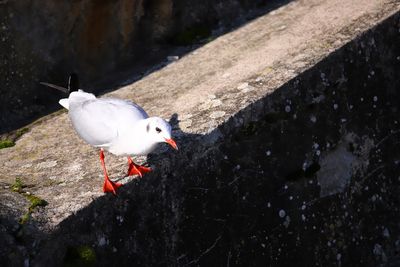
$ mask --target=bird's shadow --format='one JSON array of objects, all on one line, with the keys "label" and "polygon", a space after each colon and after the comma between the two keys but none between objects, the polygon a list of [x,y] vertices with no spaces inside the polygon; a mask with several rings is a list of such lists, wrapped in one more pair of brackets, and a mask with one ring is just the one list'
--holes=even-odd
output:
[{"label": "bird's shadow", "polygon": [[179,115],[174,112],[168,120],[171,126],[172,130],[172,137],[176,142],[178,146],[178,151],[173,150],[168,144],[162,144],[158,145],[156,149],[152,153],[148,154],[146,161],[148,165],[153,166],[157,169],[160,164],[160,160],[164,162],[170,158],[175,156],[179,156],[181,153],[185,153],[187,150],[187,146],[185,146],[188,142],[192,142],[200,139],[204,135],[200,134],[196,134],[185,132],[181,129]]},{"label": "bird's shadow", "polygon": [[[180,124],[179,116],[176,112],[170,116],[168,121],[171,126],[172,130],[172,137],[176,142],[178,146],[178,151],[174,150],[171,146],[165,143],[159,144],[154,151],[148,154],[145,161],[143,165],[151,167],[156,173],[160,166],[173,157],[179,157],[179,154],[184,153],[184,151],[187,151],[185,144],[201,139],[204,135],[200,134],[196,134],[185,132],[181,129]],[[124,184],[129,184],[130,182],[135,180],[139,180],[140,176],[132,176],[128,177],[124,176],[116,177],[114,181],[122,181],[126,179],[130,179]],[[118,191],[123,191],[123,187]],[[150,174],[145,174],[146,177]]]}]

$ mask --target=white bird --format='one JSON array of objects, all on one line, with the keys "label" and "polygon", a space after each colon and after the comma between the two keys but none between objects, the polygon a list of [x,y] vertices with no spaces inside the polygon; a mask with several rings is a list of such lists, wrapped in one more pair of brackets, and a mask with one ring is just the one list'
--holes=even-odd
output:
[{"label": "white bird", "polygon": [[[149,117],[147,113],[139,106],[131,101],[113,98],[97,98],[92,94],[80,90],[70,93],[68,98],[61,99],[59,103],[68,110],[69,117],[75,130],[80,137],[89,144],[100,149],[100,159],[104,174],[104,178],[103,191],[116,194],[116,189],[123,184],[111,181],[108,176],[104,160],[104,149],[118,156],[128,156],[128,171],[126,176],[138,174],[141,178],[144,173],[150,172],[151,168],[146,167],[135,164],[131,158],[132,155],[146,155],[155,149],[156,145],[163,142],[170,144],[174,149],[178,149],[176,143],[171,137],[171,126],[164,119],[157,117]],[[42,84],[53,87],[56,85],[45,83]]]}]

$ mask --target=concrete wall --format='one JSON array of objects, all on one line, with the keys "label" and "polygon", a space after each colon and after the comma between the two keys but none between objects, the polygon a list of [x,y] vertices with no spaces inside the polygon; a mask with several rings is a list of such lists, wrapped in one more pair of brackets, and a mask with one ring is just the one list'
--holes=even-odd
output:
[{"label": "concrete wall", "polygon": [[[77,249],[87,246],[93,250],[98,265],[121,264],[143,266],[199,266],[220,265],[241,266],[280,265],[325,266],[329,265],[396,266],[399,262],[399,168],[400,156],[399,93],[400,81],[396,76],[400,71],[399,13],[349,43],[269,95],[241,111],[216,130],[222,138],[212,147],[207,146],[207,140],[213,137],[213,132],[206,136],[184,135],[181,140],[198,138],[198,143],[182,151],[172,162],[163,164],[162,177],[149,175],[139,183],[132,183],[117,199],[100,198],[60,224],[59,229],[36,249],[32,260],[36,265],[70,263],[80,259],[71,257]],[[253,117],[254,122],[237,128],[237,122]],[[161,161],[163,156],[154,156],[149,161]],[[255,78],[251,86],[260,86]]]}]

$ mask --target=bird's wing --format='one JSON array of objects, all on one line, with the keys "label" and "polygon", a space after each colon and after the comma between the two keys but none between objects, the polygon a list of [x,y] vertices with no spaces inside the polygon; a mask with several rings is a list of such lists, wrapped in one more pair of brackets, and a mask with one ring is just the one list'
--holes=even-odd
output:
[{"label": "bird's wing", "polygon": [[70,106],[69,115],[76,131],[85,141],[94,146],[106,146],[118,137],[119,133],[123,133],[127,126],[135,123],[139,120],[147,117],[147,114],[138,106],[128,101],[116,99],[92,99],[80,103],[77,105]]},{"label": "bird's wing", "polygon": [[134,123],[139,120],[145,119],[149,117],[147,113],[144,111],[142,107],[131,101],[113,98],[102,98],[101,101],[105,102],[111,105],[114,105],[116,109],[118,109],[119,115],[124,117],[120,118],[120,119],[124,120],[129,121],[132,123]]}]

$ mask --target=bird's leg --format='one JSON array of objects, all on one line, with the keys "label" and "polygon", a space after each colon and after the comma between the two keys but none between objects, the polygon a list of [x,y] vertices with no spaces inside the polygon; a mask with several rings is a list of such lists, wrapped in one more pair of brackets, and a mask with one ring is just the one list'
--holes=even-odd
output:
[{"label": "bird's leg", "polygon": [[120,183],[116,183],[110,180],[108,176],[104,160],[104,151],[101,147],[100,154],[100,159],[104,174],[104,177],[103,192],[110,192],[116,195],[116,189],[123,185]]},{"label": "bird's leg", "polygon": [[128,172],[126,176],[136,175],[136,174],[142,177],[144,173],[147,173],[152,171],[152,169],[148,167],[138,165],[134,163],[130,156],[128,156]]}]

